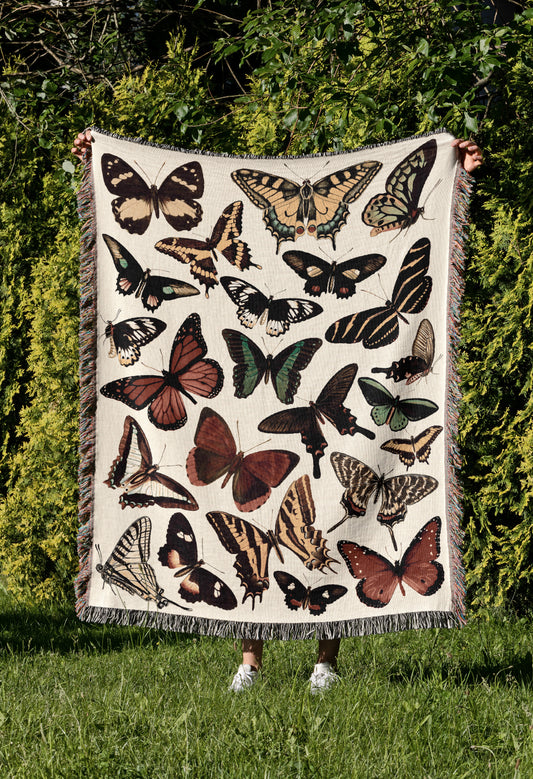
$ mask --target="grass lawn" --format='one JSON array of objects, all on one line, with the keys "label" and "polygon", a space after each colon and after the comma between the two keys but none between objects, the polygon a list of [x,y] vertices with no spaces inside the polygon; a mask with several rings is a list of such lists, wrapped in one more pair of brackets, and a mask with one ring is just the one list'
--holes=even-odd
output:
[{"label": "grass lawn", "polygon": [[463,630],[427,630],[343,640],[340,658],[341,682],[325,696],[310,696],[308,681],[317,651],[314,641],[269,642],[263,676],[254,688],[238,696],[227,689],[240,658],[231,641],[151,630],[81,624],[69,609],[28,609],[17,604],[5,592],[0,594],[0,777],[142,778],[183,777],[310,778],[320,779],[394,777],[420,779],[533,777],[533,619],[496,615],[489,621],[474,620]]}]

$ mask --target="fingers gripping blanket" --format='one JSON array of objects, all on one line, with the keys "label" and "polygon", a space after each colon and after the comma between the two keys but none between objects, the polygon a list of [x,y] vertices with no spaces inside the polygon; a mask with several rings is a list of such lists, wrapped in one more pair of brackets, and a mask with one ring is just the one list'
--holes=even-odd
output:
[{"label": "fingers gripping blanket", "polygon": [[454,441],[459,397],[455,370],[465,225],[470,184],[446,132],[341,154],[300,158],[243,158],[205,154],[155,146],[96,131],[79,198],[84,227],[81,258],[81,437],[78,613],[83,620],[149,625],[216,635],[293,638],[346,636],[410,628],[457,625],[463,621],[463,578],[460,557],[458,457]]}]

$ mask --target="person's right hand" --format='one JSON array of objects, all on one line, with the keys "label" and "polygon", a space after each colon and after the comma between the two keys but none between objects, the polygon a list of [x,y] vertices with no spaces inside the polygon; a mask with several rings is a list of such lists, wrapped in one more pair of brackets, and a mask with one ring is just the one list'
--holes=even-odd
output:
[{"label": "person's right hand", "polygon": [[84,152],[91,153],[91,144],[93,140],[90,130],[86,130],[85,132],[80,132],[77,136],[74,141],[74,145],[71,150],[72,153],[79,158],[80,162],[82,160]]}]

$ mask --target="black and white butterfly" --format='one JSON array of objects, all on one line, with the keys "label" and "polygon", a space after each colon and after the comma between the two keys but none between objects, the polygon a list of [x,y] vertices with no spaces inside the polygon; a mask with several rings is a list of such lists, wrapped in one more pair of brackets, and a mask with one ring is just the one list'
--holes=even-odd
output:
[{"label": "black and white butterfly", "polygon": [[262,324],[266,323],[266,331],[268,335],[277,337],[288,330],[291,324],[305,321],[322,313],[323,309],[320,305],[309,300],[292,298],[285,298],[274,300],[273,296],[267,297],[254,286],[237,278],[227,277],[221,277],[220,282],[233,302],[237,305],[237,315],[242,325],[248,328],[253,328],[258,321]]},{"label": "black and white butterfly", "polygon": [[164,591],[158,584],[153,567],[148,562],[150,554],[151,522],[149,517],[143,516],[132,523],[121,536],[106,562],[97,564],[96,569],[100,574],[105,582],[111,586],[115,585],[132,595],[141,597],[144,601],[154,601],[159,609],[165,608],[170,603],[189,612],[189,609],[163,596]]},{"label": "black and white butterfly", "polygon": [[423,187],[432,169],[437,153],[437,141],[433,138],[424,143],[400,162],[388,177],[385,186],[386,192],[373,197],[364,209],[362,217],[363,222],[372,228],[370,235],[375,236],[382,232],[398,229],[403,230],[412,225],[425,210],[418,205]]},{"label": "black and white butterfly", "polygon": [[330,263],[320,257],[306,252],[293,250],[283,253],[283,261],[302,278],[306,281],[303,291],[313,296],[318,296],[326,292],[335,294],[337,298],[344,299],[352,296],[356,291],[356,284],[366,279],[382,267],[387,260],[382,254],[368,254],[343,261],[339,263],[335,262]]},{"label": "black and white butterfly", "polygon": [[267,228],[277,239],[277,252],[282,241],[294,241],[306,233],[317,238],[330,238],[335,249],[335,236],[346,222],[349,212],[348,205],[358,198],[381,168],[382,164],[376,161],[365,161],[324,177],[313,184],[307,179],[300,185],[281,176],[251,169],[241,169],[231,172],[232,179],[245,193],[254,205],[263,210],[263,219]]},{"label": "black and white butterfly", "polygon": [[199,294],[199,290],[187,283],[173,278],[156,275],[152,275],[150,269],[143,270],[141,266],[129,251],[121,244],[109,235],[103,234],[102,236],[111,254],[116,269],[118,273],[116,288],[119,293],[124,296],[135,294],[136,299],[140,297],[143,305],[148,311],[154,311],[165,301]]},{"label": "black and white butterfly", "polygon": [[169,224],[178,231],[189,230],[200,222],[202,215],[202,208],[196,200],[203,195],[204,183],[202,168],[198,162],[192,161],[175,168],[164,180],[159,188],[153,184],[149,185],[129,164],[118,156],[106,153],[101,157],[101,168],[105,186],[114,195],[119,195],[112,202],[112,208],[116,221],[131,234],[143,234],[147,229],[153,213],[157,219],[161,212]]},{"label": "black and white butterfly", "polygon": [[179,591],[181,597],[189,603],[204,602],[211,606],[217,607],[225,610],[231,610],[237,607],[237,600],[231,589],[217,576],[204,567],[204,561],[198,558],[198,551],[195,536],[190,524],[183,514],[177,513],[170,518],[166,536],[166,544],[159,549],[158,558],[162,565],[171,569],[176,569],[175,578],[184,577],[180,584]]},{"label": "black and white butterfly", "polygon": [[363,516],[366,512],[370,500],[373,495],[375,504],[381,496],[381,505],[376,519],[389,529],[395,550],[397,549],[392,530],[393,526],[405,518],[407,507],[418,502],[435,490],[438,486],[438,481],[431,476],[415,474],[404,474],[387,478],[383,474],[379,476],[372,468],[355,458],[340,452],[334,452],[331,456],[331,462],[336,475],[345,490],[340,503],[345,511],[344,517],[327,531],[332,532],[349,518]]},{"label": "black and white butterfly", "polygon": [[295,611],[299,609],[308,609],[311,615],[315,616],[319,616],[326,610],[327,606],[341,598],[349,590],[341,585],[334,585],[330,584],[312,588],[310,586],[306,587],[300,580],[288,573],[283,571],[275,571],[274,576],[280,588],[285,596],[285,602],[288,608]]},{"label": "black and white butterfly", "polygon": [[421,312],[427,304],[432,290],[432,278],[426,274],[429,268],[430,250],[430,240],[423,237],[413,245],[405,257],[395,283],[391,300],[387,300],[385,305],[370,309],[344,317],[330,325],[325,335],[326,340],[333,343],[347,343],[351,344],[362,341],[364,348],[373,349],[393,343],[397,339],[399,332],[398,318],[408,324],[404,314],[413,314]]},{"label": "black and white butterfly", "polygon": [[433,365],[435,346],[435,338],[433,328],[429,320],[423,319],[418,328],[411,350],[411,355],[402,358],[398,361],[394,361],[388,368],[372,368],[372,373],[385,373],[387,378],[392,378],[396,382],[405,380],[408,385],[428,375]]},{"label": "black and white butterfly", "polygon": [[292,404],[301,380],[301,371],[306,368],[322,343],[321,339],[315,338],[303,339],[282,350],[279,354],[265,356],[259,347],[243,333],[229,329],[223,329],[222,334],[232,359],[236,364],[233,370],[233,379],[236,397],[245,398],[252,394],[263,378],[266,384],[271,377],[274,390],[281,403]]},{"label": "black and white butterfly", "polygon": [[105,330],[105,337],[110,339],[109,357],[118,356],[119,363],[124,366],[132,365],[140,358],[140,348],[149,343],[167,328],[166,323],[158,319],[150,317],[140,317],[123,320],[116,323],[108,320]]}]

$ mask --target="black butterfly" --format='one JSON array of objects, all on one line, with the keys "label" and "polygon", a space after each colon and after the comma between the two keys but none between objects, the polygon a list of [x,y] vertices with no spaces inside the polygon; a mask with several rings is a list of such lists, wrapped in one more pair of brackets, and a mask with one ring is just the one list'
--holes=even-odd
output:
[{"label": "black butterfly", "polygon": [[326,419],[336,428],[341,435],[360,433],[371,439],[375,438],[375,434],[356,424],[356,419],[343,404],[356,376],[358,366],[353,363],[342,368],[328,381],[315,402],[310,402],[308,406],[280,411],[264,419],[258,426],[259,431],[282,434],[299,433],[307,451],[313,456],[313,476],[320,479],[320,467],[319,462],[328,444],[321,431],[320,423],[324,423]]},{"label": "black butterfly", "polygon": [[343,299],[352,296],[356,291],[356,284],[366,279],[382,267],[387,259],[381,254],[370,254],[354,258],[338,263],[334,262],[330,263],[319,257],[302,251],[290,251],[283,254],[283,261],[302,278],[306,280],[303,291],[314,296],[318,296],[325,292],[333,293],[339,298]]},{"label": "black butterfly", "polygon": [[263,210],[263,219],[267,228],[276,237],[278,252],[280,243],[287,240],[294,241],[307,232],[317,238],[330,238],[335,249],[335,236],[346,222],[349,211],[348,205],[358,198],[381,168],[382,163],[374,161],[366,161],[328,175],[313,184],[307,179],[299,185],[281,176],[251,169],[242,169],[231,172],[232,178],[251,200],[254,205]]},{"label": "black butterfly", "polygon": [[120,196],[112,200],[112,208],[116,221],[130,233],[141,235],[147,230],[153,212],[158,218],[160,209],[170,225],[178,231],[189,230],[200,222],[202,215],[202,208],[195,200],[203,195],[204,185],[203,173],[199,162],[192,161],[176,168],[167,176],[159,188],[154,185],[148,185],[143,179],[131,166],[118,156],[106,153],[101,157],[101,167],[105,185],[112,194]]},{"label": "black butterfly", "polygon": [[438,410],[438,405],[427,399],[410,397],[402,399],[398,396],[394,397],[380,382],[368,377],[363,377],[357,380],[366,400],[372,407],[371,416],[376,425],[380,426],[386,424],[395,432],[404,429],[410,421],[416,421],[425,418]]},{"label": "black butterfly", "polygon": [[374,504],[381,496],[381,505],[376,519],[389,530],[396,551],[397,547],[392,529],[395,524],[404,520],[408,506],[415,504],[435,490],[438,486],[438,481],[430,476],[414,474],[404,474],[388,478],[383,475],[379,476],[372,468],[355,458],[340,452],[334,452],[331,456],[331,462],[336,475],[345,490],[341,502],[346,513],[341,520],[331,527],[327,532],[332,532],[350,517],[359,517],[365,514],[370,499],[374,494]]},{"label": "black butterfly", "polygon": [[428,141],[407,156],[392,172],[387,179],[385,186],[386,192],[373,197],[366,206],[362,216],[363,222],[373,228],[370,235],[374,236],[386,231],[397,229],[402,230],[412,225],[424,211],[418,204],[422,189],[432,169],[437,153],[437,141],[433,138]]},{"label": "black butterfly", "polygon": [[421,462],[427,463],[431,450],[431,445],[437,437],[443,431],[443,426],[431,426],[416,436],[406,439],[391,439],[383,443],[380,448],[399,456],[401,462],[408,468],[412,466],[417,459]]},{"label": "black butterfly", "polygon": [[116,585],[130,594],[138,596],[147,601],[155,601],[159,609],[164,608],[170,603],[189,612],[189,609],[163,596],[163,589],[158,586],[153,567],[147,562],[150,554],[151,520],[145,516],[139,518],[129,526],[120,538],[105,564],[98,563],[95,568],[101,575],[104,581],[110,585]]},{"label": "black butterfly", "polygon": [[237,278],[231,277],[221,277],[220,281],[229,296],[237,306],[237,315],[242,325],[248,328],[253,328],[259,320],[261,325],[266,322],[266,334],[277,337],[289,329],[290,324],[301,322],[314,317],[323,312],[323,308],[316,303],[303,299],[293,299],[289,298],[274,300],[272,295],[269,299],[254,286]]},{"label": "black butterfly", "polygon": [[143,306],[150,311],[156,310],[164,300],[171,300],[182,297],[191,296],[199,294],[199,290],[187,283],[173,278],[152,275],[149,269],[143,270],[141,266],[125,247],[109,235],[103,234],[103,238],[112,256],[113,262],[118,273],[116,288],[119,293],[126,296],[135,293],[136,298],[141,297]]},{"label": "black butterfly", "polygon": [[406,384],[408,385],[423,377],[428,375],[433,365],[435,342],[435,338],[433,328],[429,320],[424,319],[420,324],[412,346],[411,355],[402,358],[398,361],[394,361],[388,368],[372,368],[372,373],[385,373],[387,378],[393,378],[395,382],[406,380]]},{"label": "black butterfly", "polygon": [[411,247],[402,264],[393,291],[392,300],[387,300],[385,305],[344,317],[332,324],[326,332],[325,339],[333,343],[354,343],[362,341],[364,348],[373,349],[393,343],[397,339],[399,331],[398,317],[407,324],[408,320],[402,315],[420,313],[427,305],[432,289],[432,278],[426,275],[429,267],[430,251],[430,240],[423,237]]},{"label": "black butterfly", "polygon": [[334,602],[347,593],[347,588],[341,585],[325,585],[314,588],[308,587],[301,583],[297,578],[286,572],[282,571],[275,571],[274,576],[280,588],[285,596],[285,603],[290,610],[307,609],[314,616],[319,616],[325,611],[328,605]]},{"label": "black butterfly", "polygon": [[155,339],[167,326],[165,322],[151,317],[139,317],[120,321],[116,324],[108,320],[105,330],[105,337],[110,339],[109,358],[118,355],[119,363],[125,367],[135,363],[140,358],[140,348]]},{"label": "black butterfly", "polygon": [[254,391],[264,377],[266,384],[271,376],[274,390],[281,403],[292,404],[301,380],[300,372],[307,367],[315,353],[322,344],[321,338],[310,338],[301,340],[284,349],[277,356],[269,355],[265,357],[260,349],[252,340],[242,333],[229,329],[223,329],[222,335],[227,345],[230,356],[236,364],[233,370],[233,380],[235,388],[235,396],[239,398],[246,398]]},{"label": "black butterfly", "polygon": [[179,568],[173,576],[178,577],[185,577],[180,584],[179,591],[182,598],[191,604],[201,601],[213,606],[226,610],[231,610],[237,607],[237,599],[229,587],[218,577],[203,567],[204,561],[198,559],[197,545],[192,527],[182,513],[176,513],[170,519],[166,536],[166,544],[159,549],[158,557],[162,565],[172,569]]}]

